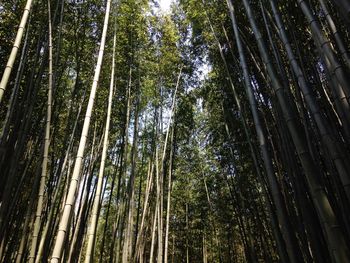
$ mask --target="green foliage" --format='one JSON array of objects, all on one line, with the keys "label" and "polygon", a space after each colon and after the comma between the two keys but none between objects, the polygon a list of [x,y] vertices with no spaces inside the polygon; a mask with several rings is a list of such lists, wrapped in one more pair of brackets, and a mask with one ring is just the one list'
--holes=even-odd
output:
[{"label": "green foliage", "polygon": [[[168,251],[168,262],[281,262],[285,239],[272,194],[276,194],[269,183],[248,99],[232,25],[225,1],[179,0],[174,2],[170,13],[159,12],[157,1],[137,0],[113,1],[102,67],[81,174],[78,181],[79,189],[64,254],[75,262],[84,260],[86,250],[86,237],[96,185],[107,111],[108,92],[111,80],[113,39],[116,35],[115,76],[112,116],[102,198],[94,252],[96,262],[121,261],[130,226],[131,246],[126,262],[141,256],[147,263],[154,243],[154,259],[159,256],[159,234],[164,242],[167,211],[167,194],[171,191]],[[350,45],[348,28],[337,8],[326,1],[338,30],[337,35],[333,34],[319,1],[306,1],[328,42],[322,46],[316,35],[296,1],[276,1],[297,62],[301,65],[302,74],[295,74],[268,1],[248,1],[266,46],[267,54],[281,84],[281,89],[296,114],[291,120],[286,117],[273,88],[272,77],[267,68],[242,1],[233,1],[238,26],[257,109],[277,183],[300,257],[306,262],[331,261],[331,254],[327,251],[328,239],[319,216],[301,155],[310,152],[310,161],[319,168],[320,189],[326,193],[344,236],[349,238],[348,197],[337,166],[342,159],[345,169],[348,173],[349,136],[346,106],[349,100],[346,88],[339,91],[339,69],[348,74],[349,69],[337,41],[342,38],[346,49]],[[2,137],[0,141],[0,234],[1,240],[0,261],[11,262],[18,256],[21,244],[30,244],[32,236],[31,219],[35,213],[42,160],[48,84],[48,18],[47,1],[37,0],[34,5],[26,30],[27,38],[20,48],[9,83],[0,110]],[[105,12],[105,0],[51,1],[54,66],[54,96],[49,163],[40,237],[48,225],[48,233],[45,240],[43,262],[50,258],[62,207],[74,163],[95,68]],[[25,1],[2,1],[0,5],[0,65],[5,65],[11,50]],[[306,151],[298,155],[292,132],[303,134],[307,141]],[[328,43],[339,65],[334,70],[328,66],[328,55],[321,48]],[[314,115],[306,97],[311,97],[321,110]],[[312,93],[302,93],[300,77],[304,77]],[[320,119],[329,127],[330,137],[318,127]],[[175,108],[166,138],[172,102],[175,97]],[[300,130],[290,129],[293,120],[300,122]],[[326,143],[328,139],[340,153],[333,153]],[[171,189],[167,186],[170,168],[172,173]],[[22,262],[26,261],[28,252],[24,246]],[[279,246],[278,235],[282,240],[282,250]],[[153,222],[156,226],[152,243]],[[160,232],[160,217],[164,225]],[[179,85],[175,96],[175,89],[179,78]],[[12,179],[14,185],[6,189]],[[344,91],[342,99],[337,94]],[[132,218],[129,222],[128,208]]]}]

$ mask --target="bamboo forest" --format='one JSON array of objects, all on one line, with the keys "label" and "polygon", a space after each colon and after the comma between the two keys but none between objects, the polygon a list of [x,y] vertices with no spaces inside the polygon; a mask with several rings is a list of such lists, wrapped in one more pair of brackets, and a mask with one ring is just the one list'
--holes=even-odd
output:
[{"label": "bamboo forest", "polygon": [[350,0],[0,0],[0,263],[74,262],[129,263],[241,263],[275,262],[286,263],[350,263]]}]

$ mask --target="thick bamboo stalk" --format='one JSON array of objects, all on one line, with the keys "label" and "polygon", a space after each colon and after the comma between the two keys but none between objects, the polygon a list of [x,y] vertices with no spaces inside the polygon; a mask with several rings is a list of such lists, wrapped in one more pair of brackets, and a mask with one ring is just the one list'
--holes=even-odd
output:
[{"label": "thick bamboo stalk", "polygon": [[[241,67],[243,72],[246,91],[252,113],[256,131],[264,163],[268,181],[269,188],[271,193],[274,205],[275,205],[279,223],[287,248],[290,261],[295,263],[300,261],[300,251],[297,245],[297,241],[293,233],[286,208],[282,197],[274,171],[271,157],[268,148],[266,137],[258,113],[257,105],[254,96],[249,73],[239,33],[233,6],[231,0],[227,0],[234,31],[237,46],[240,58]],[[279,251],[280,257],[286,262],[283,251]]]},{"label": "thick bamboo stalk", "polygon": [[346,118],[341,121],[349,123],[350,112],[349,111],[349,103],[348,99],[350,98],[350,83],[348,77],[345,72],[342,65],[340,64],[333,51],[329,40],[325,36],[321,30],[320,25],[312,13],[309,6],[305,0],[297,0],[297,1],[307,20],[310,26],[312,32],[312,36],[316,45],[318,48],[322,57],[324,57],[324,62],[330,73],[330,77],[334,84],[333,87],[334,96],[338,99],[346,117]]},{"label": "thick bamboo stalk", "polygon": [[350,68],[350,58],[347,50],[343,40],[331,15],[328,8],[326,3],[325,0],[319,0],[321,6],[323,10],[327,20],[329,27],[330,30],[333,35],[339,50],[343,60],[349,70]]},{"label": "thick bamboo stalk", "polygon": [[286,50],[288,58],[295,76],[296,76],[298,83],[303,94],[307,105],[311,113],[320,132],[322,142],[328,150],[332,160],[334,163],[337,170],[345,192],[350,201],[350,185],[349,168],[343,153],[344,150],[340,142],[338,142],[331,132],[330,129],[330,124],[324,116],[320,107],[315,98],[315,95],[306,80],[299,64],[295,56],[288,38],[283,25],[282,20],[277,8],[275,0],[270,0],[270,4],[276,21],[278,30],[282,41]]},{"label": "thick bamboo stalk", "polygon": [[289,100],[285,95],[283,87],[278,78],[268,54],[266,46],[260,31],[257,26],[249,2],[246,0],[242,0],[258,45],[259,50],[272,82],[272,86],[282,110],[285,120],[289,130],[299,158],[307,179],[310,189],[312,198],[316,208],[328,242],[329,250],[332,255],[335,262],[345,262],[350,261],[344,236],[341,230],[337,219],[328,197],[325,192],[320,181],[319,175],[319,171],[306,146],[307,146],[305,135],[300,128],[300,124]]}]

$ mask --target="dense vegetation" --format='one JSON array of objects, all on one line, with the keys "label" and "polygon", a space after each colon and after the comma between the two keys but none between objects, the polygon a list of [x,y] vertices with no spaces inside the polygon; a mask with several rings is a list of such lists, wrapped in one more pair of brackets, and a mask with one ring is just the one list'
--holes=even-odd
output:
[{"label": "dense vegetation", "polygon": [[161,12],[157,0],[9,0],[0,2],[0,61],[2,77],[0,89],[0,262],[204,262],[330,262],[343,263],[350,262],[350,7],[348,0],[175,0],[169,12]]}]

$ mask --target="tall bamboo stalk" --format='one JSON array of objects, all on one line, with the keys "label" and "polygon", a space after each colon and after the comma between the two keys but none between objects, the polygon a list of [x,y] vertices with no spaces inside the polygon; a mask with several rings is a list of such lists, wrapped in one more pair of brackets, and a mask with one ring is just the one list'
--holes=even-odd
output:
[{"label": "tall bamboo stalk", "polygon": [[1,104],[2,99],[8,83],[17,54],[18,51],[22,40],[23,35],[27,22],[32,6],[33,0],[27,0],[23,13],[18,29],[14,43],[3,74],[0,84],[0,102]]},{"label": "tall bamboo stalk", "polygon": [[164,248],[164,263],[167,263],[168,261],[169,232],[170,228],[170,221],[171,203],[172,183],[173,169],[174,149],[174,131],[175,127],[173,127],[171,131],[171,145],[169,161],[168,178],[167,206],[166,215],[165,235]]},{"label": "tall bamboo stalk", "polygon": [[63,213],[60,219],[59,229],[57,234],[53,252],[51,259],[51,263],[56,263],[60,262],[62,256],[63,248],[63,244],[66,237],[66,233],[68,229],[68,224],[72,214],[76,198],[76,192],[78,187],[79,175],[81,170],[85,147],[86,142],[88,134],[93,107],[102,64],[103,57],[108,26],[109,16],[110,12],[111,0],[107,0],[104,22],[103,30],[102,34],[100,47],[91,90],[88,104],[86,112],[78,150],[74,167],[73,173],[69,184],[69,188],[67,196],[64,207]]},{"label": "tall bamboo stalk", "polygon": [[[239,33],[233,6],[231,0],[227,0],[234,31],[235,37],[240,59],[240,62],[244,77],[244,81],[252,114],[259,143],[261,150],[266,172],[270,191],[272,196],[273,202],[276,207],[276,211],[283,236],[286,243],[288,253],[290,261],[295,263],[300,262],[300,251],[297,245],[297,241],[293,233],[286,208],[280,191],[274,170],[266,139],[259,115],[251,84],[251,80],[248,69]],[[283,251],[279,251],[281,258],[286,262]]]},{"label": "tall bamboo stalk", "polygon": [[293,72],[296,77],[301,90],[304,96],[307,105],[311,113],[320,132],[321,139],[323,143],[328,150],[337,170],[345,192],[350,201],[350,183],[349,168],[347,164],[342,143],[337,140],[330,130],[331,125],[324,115],[319,105],[316,100],[315,95],[308,83],[296,58],[293,51],[282,22],[281,16],[278,10],[275,0],[270,0],[270,4],[275,18],[279,34],[286,50],[288,59],[292,67]]},{"label": "tall bamboo stalk", "polygon": [[110,85],[108,101],[108,105],[106,122],[101,160],[95,197],[93,204],[93,206],[88,233],[87,235],[88,241],[86,252],[85,262],[88,263],[93,262],[93,251],[96,235],[96,230],[98,222],[98,218],[100,205],[103,181],[105,164],[106,159],[107,155],[108,144],[109,140],[108,139],[110,126],[111,112],[112,108],[113,90],[114,85],[115,63],[116,36],[116,32],[114,35],[113,42],[112,65]]},{"label": "tall bamboo stalk", "polygon": [[36,212],[35,217],[34,227],[29,258],[28,262],[33,263],[35,260],[37,245],[41,223],[41,218],[43,209],[43,205],[48,169],[47,170],[49,155],[50,137],[50,133],[52,109],[52,101],[53,79],[53,52],[52,33],[51,10],[50,0],[48,0],[48,31],[49,53],[49,71],[48,76],[49,80],[48,85],[47,111],[45,132],[44,145],[44,149],[42,167],[40,183],[39,187],[38,200]]},{"label": "tall bamboo stalk", "polygon": [[320,181],[319,174],[319,170],[311,156],[310,152],[308,150],[305,135],[300,128],[301,126],[294,111],[290,101],[285,95],[283,86],[278,78],[272,63],[269,57],[266,46],[261,33],[257,26],[249,2],[246,0],[242,0],[258,45],[259,50],[271,79],[272,86],[282,110],[286,122],[289,130],[302,166],[304,170],[310,189],[312,198],[325,233],[329,248],[329,251],[335,262],[346,262],[350,260],[344,236],[338,222],[330,202]]}]

